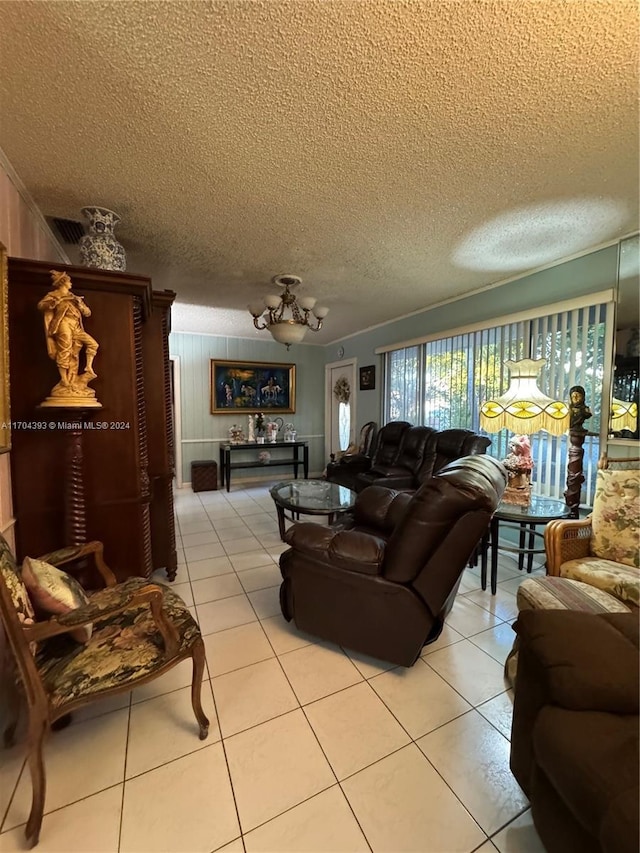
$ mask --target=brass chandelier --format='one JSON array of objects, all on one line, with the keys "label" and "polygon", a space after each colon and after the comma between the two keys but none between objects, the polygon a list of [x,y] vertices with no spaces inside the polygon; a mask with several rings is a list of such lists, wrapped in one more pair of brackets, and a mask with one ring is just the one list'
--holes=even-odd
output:
[{"label": "brass chandelier", "polygon": [[[329,312],[328,308],[316,305],[316,299],[310,296],[297,299],[292,290],[301,284],[301,279],[294,275],[279,274],[273,277],[272,282],[283,289],[282,294],[269,294],[265,296],[262,303],[251,303],[248,308],[252,316],[255,328],[259,330],[267,329],[275,340],[289,348],[291,344],[299,343],[303,340],[308,329],[318,331],[322,328],[323,320]],[[314,326],[313,316],[317,322]]]}]

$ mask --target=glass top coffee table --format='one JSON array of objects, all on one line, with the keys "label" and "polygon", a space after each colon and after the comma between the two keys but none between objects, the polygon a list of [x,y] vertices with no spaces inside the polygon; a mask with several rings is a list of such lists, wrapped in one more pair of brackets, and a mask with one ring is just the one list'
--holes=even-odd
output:
[{"label": "glass top coffee table", "polygon": [[275,503],[277,511],[280,536],[284,541],[285,527],[285,510],[289,510],[295,520],[300,514],[311,515],[328,515],[329,523],[333,523],[334,519],[337,514],[351,509],[354,505],[357,497],[357,493],[343,486],[323,480],[315,480],[311,479],[278,483],[270,489],[270,493]]}]

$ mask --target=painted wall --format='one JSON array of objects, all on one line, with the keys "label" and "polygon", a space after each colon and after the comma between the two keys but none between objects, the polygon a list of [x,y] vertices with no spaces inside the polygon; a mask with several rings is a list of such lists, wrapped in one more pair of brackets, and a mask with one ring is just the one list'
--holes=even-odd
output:
[{"label": "painted wall", "polygon": [[[612,245],[589,254],[534,273],[445,305],[413,315],[356,335],[341,342],[344,349],[344,358],[357,358],[358,367],[376,364],[376,387],[374,391],[357,391],[357,428],[370,419],[382,423],[382,372],[383,356],[374,354],[376,348],[467,325],[533,308],[546,306],[558,301],[570,299],[581,295],[616,287],[617,279],[618,246]],[[336,361],[338,344],[325,346],[325,358],[327,362]]]},{"label": "painted wall", "polygon": [[[247,433],[247,414],[212,415],[210,411],[210,359],[220,359],[280,363],[294,363],[296,367],[296,412],[289,415],[281,415],[284,421],[293,423],[300,439],[309,441],[310,476],[317,476],[324,468],[324,347],[309,345],[297,345],[289,351],[266,335],[264,341],[217,336],[171,333],[169,343],[171,355],[179,358],[181,398],[182,456],[183,482],[191,482],[190,461],[206,459],[218,461],[220,441],[228,441],[228,430],[235,422]],[[273,478],[289,479],[293,468],[279,467],[263,471],[259,467],[242,470],[242,480]],[[273,456],[287,457],[292,452],[284,449],[273,449]],[[252,450],[247,452],[247,461],[258,454]],[[245,457],[239,451],[233,461],[240,461]]]}]

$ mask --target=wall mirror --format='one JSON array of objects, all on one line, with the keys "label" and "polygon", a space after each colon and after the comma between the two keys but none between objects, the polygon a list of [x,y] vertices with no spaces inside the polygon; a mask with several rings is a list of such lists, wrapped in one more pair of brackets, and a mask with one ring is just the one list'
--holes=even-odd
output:
[{"label": "wall mirror", "polygon": [[619,255],[618,286],[618,296],[616,316],[615,363],[612,392],[612,403],[609,430],[613,438],[635,439],[639,438],[638,423],[639,376],[640,352],[640,234],[621,240]]}]

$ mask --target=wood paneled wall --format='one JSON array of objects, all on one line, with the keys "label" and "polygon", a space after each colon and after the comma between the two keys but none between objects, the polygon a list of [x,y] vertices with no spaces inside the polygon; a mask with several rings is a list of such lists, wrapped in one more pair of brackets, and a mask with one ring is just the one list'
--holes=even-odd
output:
[{"label": "wood paneled wall", "polygon": [[[6,158],[0,149],[0,240],[11,257],[68,263],[68,257],[49,228],[42,214]],[[14,524],[11,485],[9,453],[0,455],[0,531],[14,548],[14,539],[13,528]]]}]

